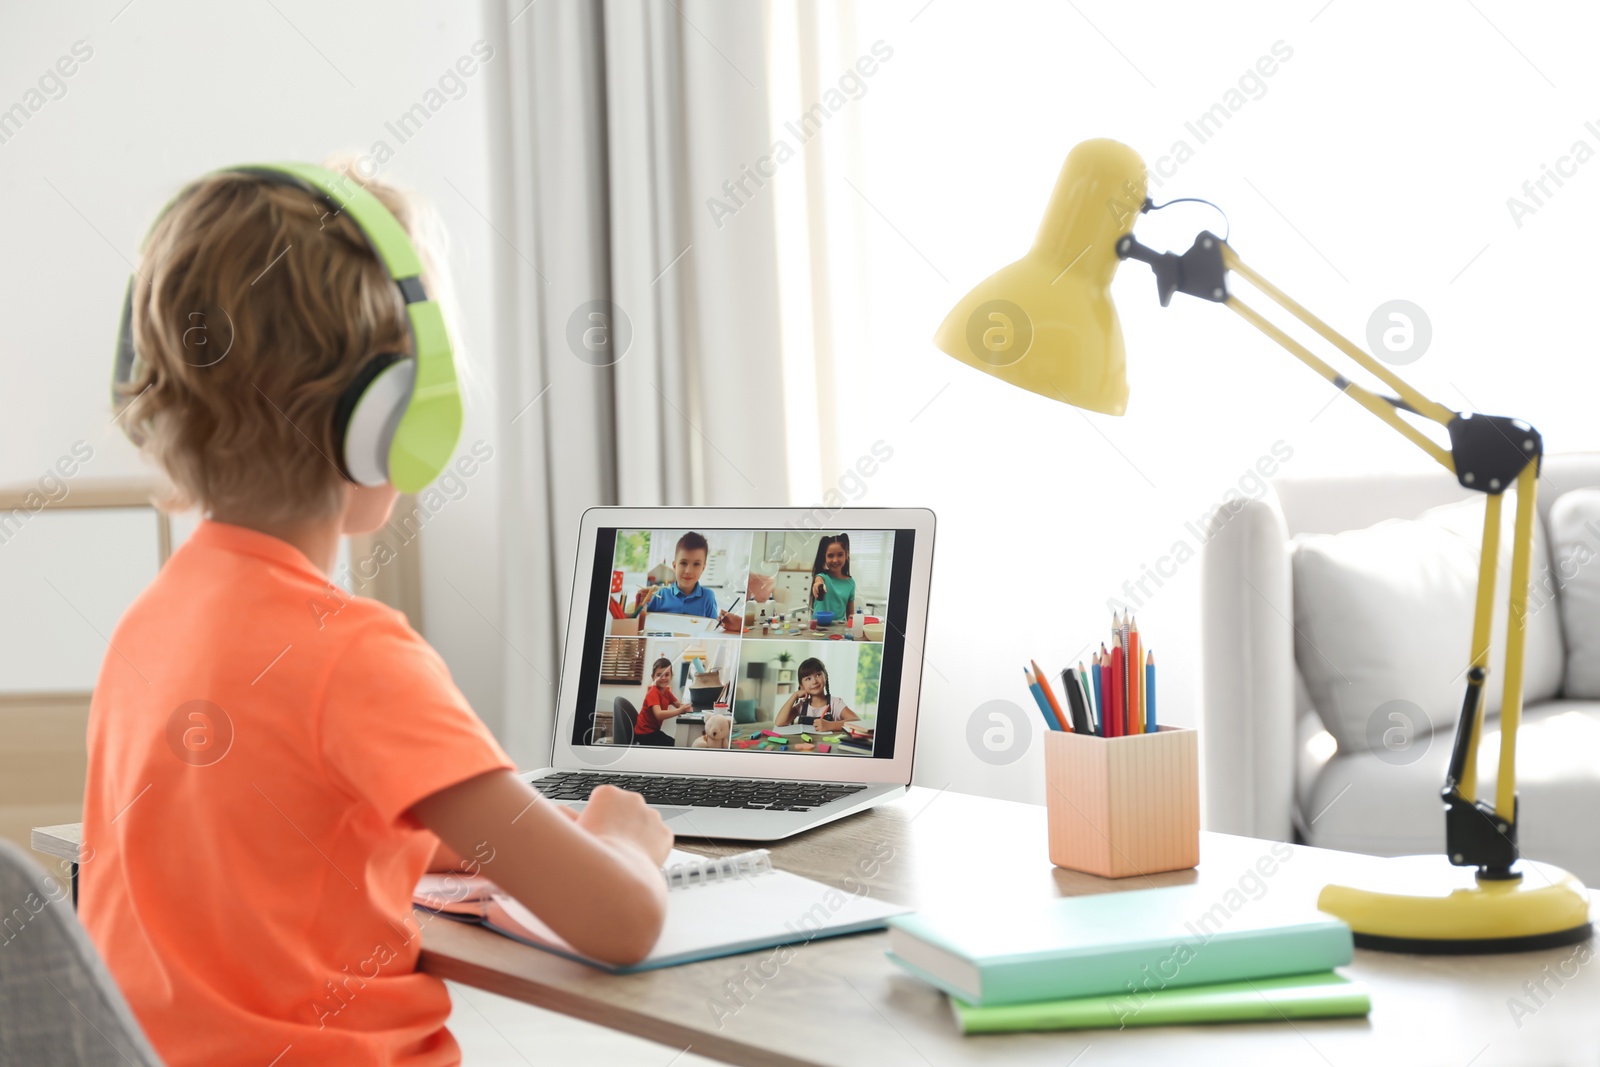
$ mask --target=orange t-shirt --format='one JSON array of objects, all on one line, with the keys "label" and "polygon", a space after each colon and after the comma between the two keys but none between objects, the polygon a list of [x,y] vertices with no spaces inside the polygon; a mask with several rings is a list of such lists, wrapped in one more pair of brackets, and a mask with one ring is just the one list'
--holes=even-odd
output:
[{"label": "orange t-shirt", "polygon": [[443,661],[399,613],[375,601],[345,594],[287,542],[244,528],[206,521],[171,558],[116,626],[94,692],[89,723],[80,916],[156,1049],[172,1067],[194,1064],[457,1064],[461,1053],[444,1024],[451,1006],[442,980],[416,972],[422,918],[412,916],[411,895],[439,840],[406,814],[416,802],[450,785],[512,764],[451,681]]}]

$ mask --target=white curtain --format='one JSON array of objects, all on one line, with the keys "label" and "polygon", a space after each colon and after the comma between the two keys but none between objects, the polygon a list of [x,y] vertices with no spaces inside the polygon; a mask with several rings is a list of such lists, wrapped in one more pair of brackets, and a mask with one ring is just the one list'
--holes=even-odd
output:
[{"label": "white curtain", "polygon": [[500,235],[498,410],[506,440],[501,490],[507,685],[502,737],[519,763],[536,767],[548,754],[580,515],[594,505],[770,505],[788,503],[773,200],[751,197],[733,218],[718,217],[705,203],[769,146],[764,5],[726,0],[510,0],[499,12],[509,53],[509,100],[496,122],[498,188],[490,222]]}]

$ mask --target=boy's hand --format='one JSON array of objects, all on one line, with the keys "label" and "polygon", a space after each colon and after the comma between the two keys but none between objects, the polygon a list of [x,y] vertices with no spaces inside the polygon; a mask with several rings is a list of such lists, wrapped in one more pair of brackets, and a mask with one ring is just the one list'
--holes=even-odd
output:
[{"label": "boy's hand", "polygon": [[642,796],[610,785],[601,785],[592,792],[584,809],[576,817],[577,824],[599,837],[631,845],[641,851],[658,867],[665,861],[674,841],[674,835],[656,811],[647,806]]}]

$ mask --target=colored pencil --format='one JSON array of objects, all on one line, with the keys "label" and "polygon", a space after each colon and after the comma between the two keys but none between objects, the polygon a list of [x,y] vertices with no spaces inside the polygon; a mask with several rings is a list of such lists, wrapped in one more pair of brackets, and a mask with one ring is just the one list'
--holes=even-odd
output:
[{"label": "colored pencil", "polygon": [[1030,691],[1047,723],[1047,727],[1052,730],[1061,730],[1062,728],[1046,701],[1042,690],[1029,668],[1025,666],[1024,671]]},{"label": "colored pencil", "polygon": [[1117,713],[1115,685],[1109,653],[1103,666],[1104,701],[1106,709],[1103,722],[1104,736],[1110,738],[1117,736]]},{"label": "colored pencil", "polygon": [[[1148,705],[1149,697],[1147,680],[1148,676],[1147,670],[1136,661],[1134,665],[1134,671],[1138,675],[1140,687],[1140,711],[1141,732],[1147,733],[1153,731],[1148,719],[1149,711]],[[1141,641],[1141,653],[1147,652]]]},{"label": "colored pencil", "polygon": [[1030,661],[1034,677],[1041,689],[1051,709],[1064,730],[1070,731],[1072,727],[1071,721],[1067,713],[1063,709],[1052,688],[1049,684],[1045,674],[1039,667],[1036,661]]},{"label": "colored pencil", "polygon": [[1093,722],[1096,714],[1093,696],[1093,690],[1086,670],[1082,661],[1080,660],[1077,668],[1079,681],[1084,695],[1086,716],[1090,722],[1089,731],[1093,732]]},{"label": "colored pencil", "polygon": [[1092,677],[1095,711],[1095,732],[1098,736],[1105,737],[1105,700],[1102,689],[1103,677],[1102,655],[1097,653],[1092,656],[1093,673]]},{"label": "colored pencil", "polygon": [[1092,734],[1094,729],[1093,722],[1093,708],[1089,691],[1086,687],[1086,676],[1080,673],[1073,673],[1072,679],[1082,711],[1083,724],[1081,732],[1085,734]]},{"label": "colored pencil", "polygon": [[1096,663],[1092,665],[1091,681],[1086,682],[1085,694],[1089,702],[1090,724],[1090,732],[1097,736],[1102,736],[1102,724],[1103,712],[1100,706],[1099,688],[1100,678],[1099,665]]},{"label": "colored pencil", "polygon": [[1146,730],[1152,732],[1157,731],[1156,704],[1156,674],[1152,650],[1146,653],[1146,685],[1145,689],[1146,699]]},{"label": "colored pencil", "polygon": [[[1099,705],[1101,709],[1101,731],[1106,731],[1106,714],[1110,709],[1110,654],[1106,650],[1106,641],[1101,641],[1101,676],[1098,681],[1101,685],[1101,701]],[[1110,733],[1101,733],[1101,737],[1110,737]]]},{"label": "colored pencil", "polygon": [[1120,737],[1127,734],[1125,671],[1123,650],[1119,645],[1111,650],[1112,664],[1112,708],[1113,730],[1110,736]]},{"label": "colored pencil", "polygon": [[1130,733],[1139,734],[1144,732],[1143,706],[1141,693],[1143,680],[1142,659],[1140,652],[1140,636],[1136,622],[1130,619],[1128,641],[1127,660],[1129,675],[1129,711]]},{"label": "colored pencil", "polygon": [[1129,687],[1129,613],[1124,613],[1121,617],[1117,633],[1118,640],[1122,655],[1120,667],[1120,679],[1123,719],[1121,725],[1121,733],[1125,736],[1131,732],[1131,717],[1128,703]]},{"label": "colored pencil", "polygon": [[1113,737],[1112,692],[1109,653],[1102,653],[1101,658],[1100,672],[1101,686],[1101,706],[1100,737]]},{"label": "colored pencil", "polygon": [[1119,614],[1114,614],[1112,623],[1111,646],[1111,657],[1108,661],[1111,667],[1110,676],[1112,682],[1113,720],[1113,733],[1108,736],[1122,736],[1124,724],[1123,716],[1124,706],[1120,698],[1125,677],[1119,668],[1116,654],[1121,645],[1121,619]]}]

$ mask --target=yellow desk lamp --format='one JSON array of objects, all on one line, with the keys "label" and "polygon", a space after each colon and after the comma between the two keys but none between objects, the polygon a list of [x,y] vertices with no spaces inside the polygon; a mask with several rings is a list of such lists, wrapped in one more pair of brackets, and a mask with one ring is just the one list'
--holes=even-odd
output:
[{"label": "yellow desk lamp", "polygon": [[[1376,878],[1366,886],[1328,885],[1318,906],[1350,923],[1359,946],[1399,951],[1453,953],[1517,951],[1574,943],[1591,936],[1587,895],[1577,878],[1553,866],[1519,859],[1515,767],[1516,737],[1521,715],[1526,612],[1541,437],[1530,425],[1516,419],[1456,412],[1429,399],[1245,265],[1225,240],[1203,231],[1183,255],[1155,252],[1137,241],[1130,232],[1140,213],[1150,210],[1144,164],[1132,148],[1101,138],[1076,145],[1062,168],[1031,250],[972,289],[947,315],[934,338],[940,350],[1003,381],[1080,408],[1121,416],[1127,403],[1124,343],[1108,287],[1122,259],[1137,259],[1152,266],[1163,307],[1176,291],[1227,306],[1454,473],[1462,486],[1487,494],[1467,688],[1444,787],[1447,854],[1375,860]],[[1516,499],[1497,792],[1492,805],[1478,799],[1476,770],[1499,548],[1502,496],[1514,483]],[[1352,382],[1226,290],[1229,271],[1238,274],[1398,394],[1382,396]],[[1401,414],[1444,425],[1450,447],[1438,444]]]}]

